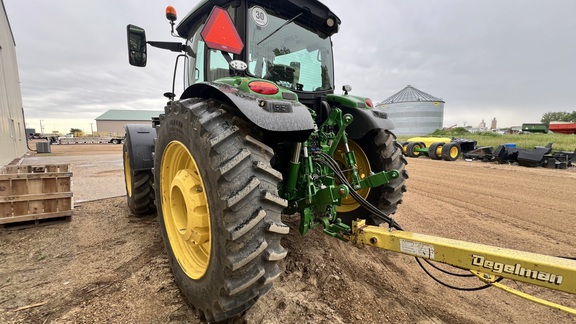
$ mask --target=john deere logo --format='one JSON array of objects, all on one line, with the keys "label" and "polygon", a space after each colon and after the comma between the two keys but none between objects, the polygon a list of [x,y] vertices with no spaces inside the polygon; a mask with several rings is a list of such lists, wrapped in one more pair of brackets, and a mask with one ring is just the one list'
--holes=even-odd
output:
[{"label": "john deere logo", "polygon": [[439,105],[439,102],[434,102],[434,105],[437,106]]}]

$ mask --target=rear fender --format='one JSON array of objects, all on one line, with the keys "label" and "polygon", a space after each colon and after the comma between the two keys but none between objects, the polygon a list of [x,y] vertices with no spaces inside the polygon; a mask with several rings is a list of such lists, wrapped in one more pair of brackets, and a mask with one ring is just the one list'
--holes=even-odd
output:
[{"label": "rear fender", "polygon": [[153,162],[152,155],[154,148],[154,140],[156,136],[156,130],[150,125],[132,124],[125,125],[126,134],[125,145],[129,145],[128,150],[129,160],[131,169],[135,171],[144,170],[149,170],[153,168]]},{"label": "rear fender", "polygon": [[237,108],[238,112],[231,112],[236,114],[240,113],[246,118],[257,126],[267,131],[287,133],[296,135],[305,139],[314,130],[314,122],[307,107],[296,100],[286,100],[270,99],[263,95],[259,96],[241,90],[233,86],[227,84],[216,82],[204,82],[194,84],[187,88],[182,95],[180,99],[192,98],[217,99],[228,103]]},{"label": "rear fender", "polygon": [[372,130],[377,129],[393,130],[395,127],[392,121],[388,119],[386,113],[377,109],[366,109],[343,107],[339,107],[343,112],[351,114],[354,118],[352,123],[346,129],[349,138],[354,139],[359,139]]},{"label": "rear fender", "polygon": [[348,113],[352,115],[354,119],[351,125],[349,125],[346,129],[349,138],[356,139],[361,138],[370,131],[376,129],[380,129],[393,130],[395,127],[392,121],[387,118],[387,114],[383,110],[367,107],[368,98],[357,96],[347,95],[349,94],[339,95],[331,94],[327,96],[328,103],[332,106],[341,109],[344,113]]}]

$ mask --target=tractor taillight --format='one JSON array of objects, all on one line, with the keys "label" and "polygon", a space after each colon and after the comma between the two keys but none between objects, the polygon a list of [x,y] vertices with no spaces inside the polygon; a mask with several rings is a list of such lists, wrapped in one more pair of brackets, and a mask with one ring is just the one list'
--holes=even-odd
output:
[{"label": "tractor taillight", "polygon": [[371,99],[367,98],[366,98],[365,102],[367,107],[371,108],[373,107],[373,103]]},{"label": "tractor taillight", "polygon": [[260,94],[271,95],[278,93],[279,89],[276,85],[269,82],[261,81],[253,81],[248,84],[248,86],[252,91]]}]

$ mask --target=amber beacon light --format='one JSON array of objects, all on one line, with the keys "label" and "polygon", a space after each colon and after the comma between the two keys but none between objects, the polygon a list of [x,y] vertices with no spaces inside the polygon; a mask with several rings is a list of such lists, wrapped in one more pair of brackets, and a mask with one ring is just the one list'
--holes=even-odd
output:
[{"label": "amber beacon light", "polygon": [[166,13],[166,18],[172,22],[174,22],[177,18],[177,14],[175,8],[171,6],[167,6],[165,11]]}]

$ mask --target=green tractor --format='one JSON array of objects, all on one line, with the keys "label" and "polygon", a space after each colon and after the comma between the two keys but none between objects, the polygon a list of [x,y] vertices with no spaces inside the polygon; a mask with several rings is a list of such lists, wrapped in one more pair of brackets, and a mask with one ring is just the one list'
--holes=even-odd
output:
[{"label": "green tractor", "polygon": [[170,99],[163,113],[149,125],[127,125],[124,146],[124,170],[129,209],[137,216],[157,212],[163,239],[175,280],[183,295],[199,312],[202,319],[211,322],[224,320],[242,314],[272,288],[272,283],[282,273],[278,265],[288,252],[281,246],[281,238],[290,231],[281,219],[281,214],[299,214],[301,234],[320,226],[327,235],[343,239],[350,234],[353,219],[365,219],[369,224],[395,223],[388,215],[395,213],[406,189],[406,161],[386,113],[374,108],[370,99],[349,94],[351,86],[343,86],[343,94],[335,94],[334,68],[331,37],[339,31],[340,19],[328,8],[316,0],[250,1],[203,0],[175,28],[176,12],[169,6],[166,13],[174,35],[183,38],[181,42],[146,41],[145,30],[132,24],[127,27],[130,65],[146,66],[147,45],[177,52],[175,74],[179,66],[183,71],[186,87],[177,99],[173,90],[164,95]]},{"label": "green tractor", "polygon": [[138,215],[157,213],[164,242],[175,281],[182,293],[204,321],[217,322],[241,315],[269,291],[281,272],[279,264],[288,253],[281,245],[281,238],[290,231],[282,221],[281,214],[299,214],[299,230],[302,235],[319,226],[326,234],[360,246],[370,246],[415,256],[427,274],[433,277],[419,260],[440,262],[471,271],[467,275],[479,278],[485,286],[466,290],[477,290],[492,286],[538,303],[576,315],[576,310],[535,297],[499,282],[507,279],[576,294],[576,260],[567,259],[408,232],[390,217],[401,203],[407,178],[402,148],[391,131],[393,125],[384,112],[374,109],[370,98],[348,95],[352,88],[344,86],[342,95],[334,94],[334,75],[331,36],[338,31],[340,19],[325,6],[316,0],[248,1],[204,0],[175,27],[176,13],[172,7],[166,8],[173,35],[183,38],[184,42],[147,41],[142,28],[128,24],[129,61],[134,66],[146,66],[147,45],[178,52],[174,76],[181,60],[186,87],[177,101],[173,90],[164,95],[169,99],[164,112],[149,125],[127,125],[123,156],[128,205],[132,213]]}]

